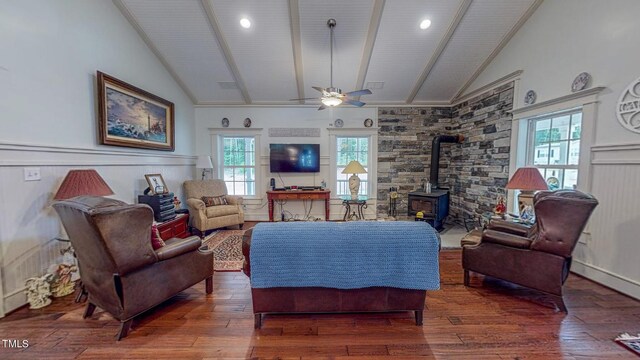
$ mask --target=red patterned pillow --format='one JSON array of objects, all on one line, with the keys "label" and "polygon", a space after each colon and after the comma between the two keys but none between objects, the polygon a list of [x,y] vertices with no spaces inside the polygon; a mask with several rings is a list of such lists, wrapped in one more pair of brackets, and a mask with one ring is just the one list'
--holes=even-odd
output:
[{"label": "red patterned pillow", "polygon": [[152,226],[151,233],[151,243],[154,250],[156,250],[160,248],[165,246],[165,244],[163,240],[160,235],[157,225],[153,224]]},{"label": "red patterned pillow", "polygon": [[219,196],[209,196],[211,197],[203,196],[201,199],[205,204],[206,207],[223,205],[227,205],[228,203],[224,194]]}]

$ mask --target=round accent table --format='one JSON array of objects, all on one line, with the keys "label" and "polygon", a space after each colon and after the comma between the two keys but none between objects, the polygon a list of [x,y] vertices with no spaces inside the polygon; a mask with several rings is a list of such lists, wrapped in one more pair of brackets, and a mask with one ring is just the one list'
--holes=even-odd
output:
[{"label": "round accent table", "polygon": [[342,197],[342,204],[345,208],[345,213],[342,221],[359,220],[364,220],[364,215],[363,210],[367,208],[367,197],[360,196],[355,200],[348,196]]}]

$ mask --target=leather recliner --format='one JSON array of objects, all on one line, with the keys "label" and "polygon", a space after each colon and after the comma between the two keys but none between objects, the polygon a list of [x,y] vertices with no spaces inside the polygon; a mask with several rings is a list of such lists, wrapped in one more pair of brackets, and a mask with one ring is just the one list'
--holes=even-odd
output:
[{"label": "leather recliner", "polygon": [[572,259],[572,253],[585,226],[598,201],[590,195],[576,190],[540,191],[534,197],[534,209],[536,216],[534,227],[528,228],[512,224],[498,223],[483,232],[481,241],[477,246],[463,246],[462,259],[465,286],[469,286],[469,272],[471,271],[507,281],[550,294],[559,300],[559,310],[567,312],[562,296],[562,287],[568,276]]},{"label": "leather recliner", "polygon": [[[203,235],[208,230],[231,226],[237,226],[240,230],[244,223],[243,198],[239,196],[229,195],[224,180],[215,179],[213,180],[190,180],[184,182],[184,187],[187,205],[190,209],[191,221],[191,226],[196,229]],[[224,205],[206,207],[204,202],[200,199],[204,196],[224,196],[228,204]]]},{"label": "leather recliner", "polygon": [[130,329],[133,318],[199,282],[206,279],[206,294],[213,293],[213,251],[203,247],[201,239],[195,236],[183,239],[175,238],[166,240],[164,247],[154,250],[151,244],[151,228],[153,220],[153,211],[148,205],[142,204],[131,205],[114,199],[92,196],[81,196],[53,204],[68,234],[78,260],[83,285],[88,294],[88,303],[83,318],[91,316],[97,305],[122,322],[117,340],[125,337]]}]

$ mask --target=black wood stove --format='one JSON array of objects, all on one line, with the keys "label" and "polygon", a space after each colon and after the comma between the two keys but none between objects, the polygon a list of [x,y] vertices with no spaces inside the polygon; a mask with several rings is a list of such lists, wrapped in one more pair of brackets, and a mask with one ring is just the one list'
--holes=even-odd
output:
[{"label": "black wood stove", "polygon": [[465,138],[461,135],[452,136],[446,135],[434,136],[432,143],[432,149],[430,173],[431,192],[417,191],[408,193],[408,216],[415,216],[419,211],[423,212],[425,220],[437,230],[441,232],[445,220],[449,213],[449,193],[448,189],[439,187],[439,172],[440,146],[442,142],[447,143],[461,143]]},{"label": "black wood stove", "polygon": [[410,192],[408,195],[408,216],[415,216],[419,212],[423,212],[425,220],[438,231],[442,231],[444,221],[449,212],[449,190],[438,189],[429,193],[421,192],[422,191]]}]

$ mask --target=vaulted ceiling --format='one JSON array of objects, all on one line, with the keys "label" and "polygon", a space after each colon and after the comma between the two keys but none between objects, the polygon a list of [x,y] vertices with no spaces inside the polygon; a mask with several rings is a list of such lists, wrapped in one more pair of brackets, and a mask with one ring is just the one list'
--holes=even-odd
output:
[{"label": "vaulted ceiling", "polygon": [[[330,82],[330,32],[326,23],[329,18],[336,19],[334,46],[334,85],[345,92],[369,87],[373,93],[360,99],[370,104],[449,104],[466,89],[540,4],[541,0],[237,0],[113,0],[196,105],[264,104],[317,104],[319,100],[293,101],[288,99],[320,96],[311,86],[328,87]],[[423,31],[418,24],[425,19],[431,20],[431,26]],[[239,25],[242,18],[250,19],[251,27],[247,29]]]}]

